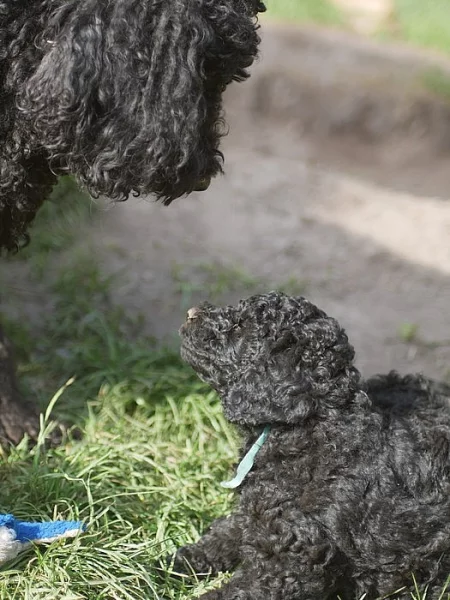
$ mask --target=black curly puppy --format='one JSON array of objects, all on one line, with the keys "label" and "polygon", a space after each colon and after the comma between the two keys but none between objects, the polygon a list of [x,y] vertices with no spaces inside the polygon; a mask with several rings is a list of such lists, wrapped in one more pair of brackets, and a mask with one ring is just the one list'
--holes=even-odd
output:
[{"label": "black curly puppy", "polygon": [[218,520],[197,544],[180,549],[175,557],[175,569],[209,573],[238,569],[227,584],[202,596],[209,600],[324,600],[339,597],[344,600],[373,599],[392,593],[395,598],[411,598],[414,578],[428,600],[440,599],[450,570],[450,414],[448,407],[450,388],[418,376],[401,377],[394,373],[364,382],[353,365],[354,351],[340,325],[305,299],[271,293],[244,300],[236,307],[217,308],[208,304],[190,310],[181,331],[183,358],[219,393],[227,419],[241,428],[245,439],[243,453],[255,454],[253,468],[249,456],[242,462],[232,486],[239,485],[239,506],[230,517]]},{"label": "black curly puppy", "polygon": [[[38,209],[49,194],[58,174],[72,173],[93,196],[104,195],[115,200],[125,200],[129,194],[152,193],[167,204],[177,197],[208,186],[210,179],[221,171],[220,138],[224,132],[221,106],[223,93],[229,82],[244,80],[258,50],[257,13],[266,9],[260,0],[0,0],[0,252],[14,252],[29,239],[27,231]],[[15,412],[0,406],[0,437],[21,438],[23,424],[18,420],[15,435],[8,435],[2,425],[3,416]],[[5,399],[7,407],[14,401]]]}]

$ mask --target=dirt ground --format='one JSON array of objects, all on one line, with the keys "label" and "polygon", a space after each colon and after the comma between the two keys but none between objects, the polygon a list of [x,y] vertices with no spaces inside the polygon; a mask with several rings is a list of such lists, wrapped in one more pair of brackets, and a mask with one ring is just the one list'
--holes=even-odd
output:
[{"label": "dirt ground", "polygon": [[168,208],[143,200],[132,200],[101,213],[90,233],[107,273],[119,273],[114,297],[132,313],[144,312],[147,332],[164,339],[173,337],[189,303],[209,297],[226,303],[254,289],[269,289],[281,285],[302,293],[341,322],[357,350],[357,364],[366,375],[395,368],[402,372],[421,371],[439,378],[450,376],[450,137],[450,108],[417,89],[417,72],[437,63],[440,69],[450,69],[445,60],[415,54],[403,49],[390,50],[333,32],[301,31],[268,25],[264,27],[263,53],[250,81],[231,88],[226,102],[230,134],[225,141],[226,175],[216,180],[208,192],[185,198]]},{"label": "dirt ground", "polygon": [[[267,289],[288,282],[344,324],[357,350],[358,364],[365,374],[396,368],[403,372],[420,370],[437,377],[448,377],[450,366],[450,180],[450,155],[442,149],[439,120],[418,132],[400,127],[393,139],[391,126],[367,137],[364,123],[358,122],[358,132],[334,131],[321,114],[321,130],[304,127],[305,121],[313,122],[324,95],[340,105],[340,114],[361,112],[361,93],[356,100],[351,88],[358,86],[358,72],[367,75],[371,67],[381,81],[395,69],[402,73],[405,64],[417,64],[416,56],[401,49],[392,57],[368,42],[349,42],[340,35],[310,31],[300,35],[294,30],[266,26],[264,32],[262,58],[249,82],[232,88],[226,102],[231,134],[225,139],[226,175],[216,180],[208,192],[183,199],[168,209],[142,200],[117,206],[102,215],[95,232],[106,270],[125,274],[115,296],[132,311],[144,311],[149,331],[161,338],[174,335],[187,303],[214,294],[221,301],[234,300],[251,278],[259,288]],[[348,85],[344,97],[335,92],[332,68],[345,63]],[[384,105],[392,87],[380,86],[380,108],[373,104],[370,119],[387,120],[390,114]],[[415,115],[414,103],[405,100],[409,87],[400,83],[398,117],[401,122],[405,113]],[[315,71],[320,82],[329,79],[326,89],[316,90],[302,85],[308,68]],[[212,265],[206,283],[197,273],[207,265]],[[213,285],[217,279],[233,280],[221,286]],[[278,88],[283,75],[289,84]],[[326,118],[340,120],[328,110]]]}]

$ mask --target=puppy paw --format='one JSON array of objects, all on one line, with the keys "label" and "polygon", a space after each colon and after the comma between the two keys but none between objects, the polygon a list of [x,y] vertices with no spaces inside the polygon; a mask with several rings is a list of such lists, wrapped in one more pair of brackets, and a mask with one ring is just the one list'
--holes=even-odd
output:
[{"label": "puppy paw", "polygon": [[178,550],[175,555],[163,557],[161,565],[164,566],[171,577],[179,578],[192,577],[198,579],[204,579],[213,574],[213,569],[208,563],[207,558],[201,553],[195,551],[195,545],[190,546],[186,546]]}]

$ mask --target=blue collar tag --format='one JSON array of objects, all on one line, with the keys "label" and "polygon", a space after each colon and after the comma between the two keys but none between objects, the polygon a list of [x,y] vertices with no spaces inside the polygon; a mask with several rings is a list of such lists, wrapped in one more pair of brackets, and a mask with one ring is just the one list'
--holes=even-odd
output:
[{"label": "blue collar tag", "polygon": [[221,482],[220,485],[225,488],[234,489],[240,486],[246,476],[250,471],[253,466],[255,458],[267,438],[270,431],[270,425],[266,425],[262,433],[261,434],[240,462],[237,468],[235,477],[231,481]]}]

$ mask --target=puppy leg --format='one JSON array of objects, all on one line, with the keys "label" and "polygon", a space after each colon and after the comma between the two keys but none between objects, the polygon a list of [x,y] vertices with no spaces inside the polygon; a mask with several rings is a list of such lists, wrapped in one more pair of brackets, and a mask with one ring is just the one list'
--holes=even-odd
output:
[{"label": "puppy leg", "polygon": [[244,518],[237,514],[228,517],[217,519],[197,543],[180,548],[176,553],[173,568],[175,572],[190,574],[195,573],[199,576],[218,575],[216,574],[234,569],[240,563],[240,555],[241,535]]},{"label": "puppy leg", "polygon": [[289,520],[264,518],[261,514],[255,529],[244,530],[242,550],[243,558],[241,565],[229,582],[219,589],[203,595],[202,600],[330,600],[336,598],[338,592],[345,592],[341,597],[349,597],[342,585],[345,571],[345,559],[327,536],[327,532],[312,520],[299,513],[294,513]]},{"label": "puppy leg", "polygon": [[207,593],[201,596],[199,600],[330,600],[336,598],[334,586],[328,586],[325,577],[313,572],[305,573],[303,579],[298,571],[283,570],[283,566],[279,564],[276,571],[272,569],[275,565],[268,566],[264,574],[251,568],[246,568],[239,571],[232,577],[230,581],[218,589]]},{"label": "puppy leg", "polygon": [[0,446],[6,447],[11,444],[17,444],[23,437],[26,432],[32,439],[36,439],[39,429],[39,420],[38,413],[32,405],[22,400],[18,392],[15,377],[15,370],[12,355],[12,349],[7,339],[0,328]]}]

